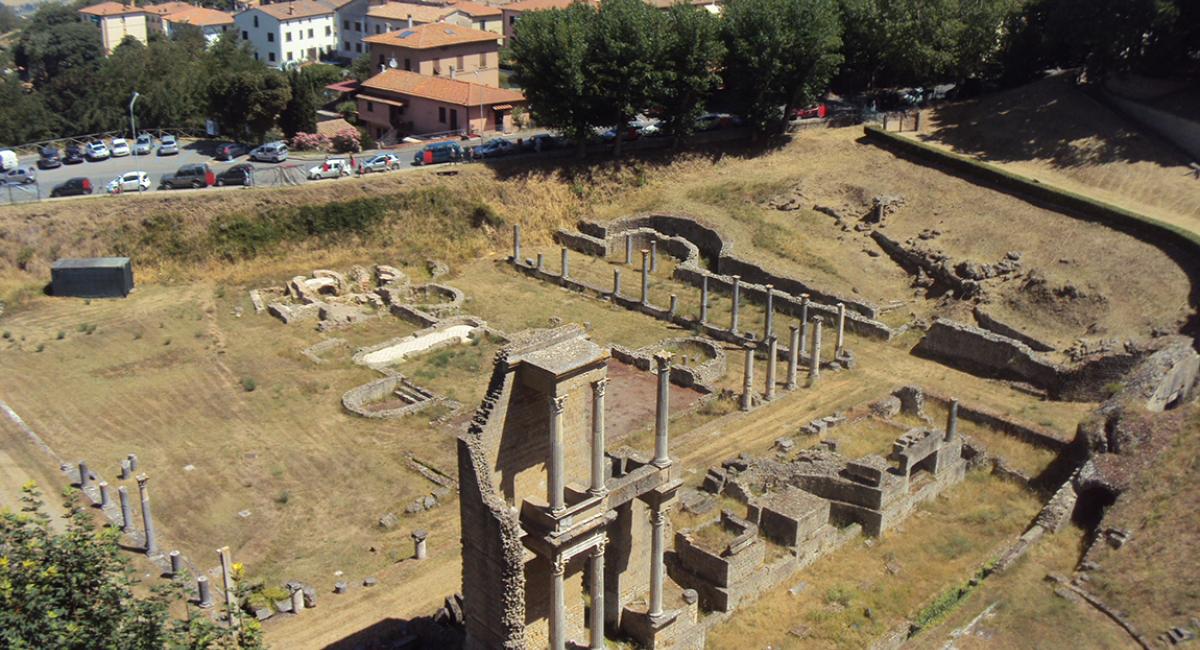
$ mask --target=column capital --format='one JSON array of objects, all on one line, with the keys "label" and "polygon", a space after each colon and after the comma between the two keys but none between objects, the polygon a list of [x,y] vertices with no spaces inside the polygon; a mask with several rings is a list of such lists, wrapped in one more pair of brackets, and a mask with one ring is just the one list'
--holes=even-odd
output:
[{"label": "column capital", "polygon": [[607,541],[607,537],[602,537],[596,544],[593,548],[591,552],[591,557],[603,557],[605,552]]},{"label": "column capital", "polygon": [[565,408],[566,395],[553,395],[549,397],[549,403],[553,414],[558,415],[562,414]]},{"label": "column capital", "polygon": [[665,370],[669,365],[673,354],[665,350],[660,350],[653,355],[659,370]]},{"label": "column capital", "polygon": [[568,560],[560,554],[551,559],[551,571],[553,576],[564,576]]},{"label": "column capital", "polygon": [[606,388],[610,380],[606,377],[592,382],[594,393],[597,397],[603,397],[606,392]]},{"label": "column capital", "polygon": [[664,524],[666,520],[666,509],[662,506],[656,506],[650,510],[650,520],[652,525],[656,526],[660,526]]},{"label": "column capital", "polygon": [[145,487],[148,482],[148,476],[144,473],[137,475],[136,480],[140,488],[141,487]]}]

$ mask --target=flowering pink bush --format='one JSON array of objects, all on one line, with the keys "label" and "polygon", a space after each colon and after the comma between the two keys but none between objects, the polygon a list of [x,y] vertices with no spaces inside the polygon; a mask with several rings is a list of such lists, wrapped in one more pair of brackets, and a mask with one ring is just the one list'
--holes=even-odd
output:
[{"label": "flowering pink bush", "polygon": [[317,133],[308,133],[298,132],[293,137],[290,144],[291,149],[301,151],[327,151],[330,146],[330,140],[327,136]]},{"label": "flowering pink bush", "polygon": [[343,128],[336,132],[331,139],[331,144],[335,153],[356,153],[362,151],[360,132],[355,128]]}]

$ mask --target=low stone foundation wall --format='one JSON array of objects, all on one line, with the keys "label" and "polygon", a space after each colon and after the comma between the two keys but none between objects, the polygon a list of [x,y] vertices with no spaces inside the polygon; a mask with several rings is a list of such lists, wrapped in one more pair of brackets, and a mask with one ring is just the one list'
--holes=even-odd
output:
[{"label": "low stone foundation wall", "polygon": [[727,356],[724,350],[712,340],[704,337],[685,337],[665,340],[654,346],[633,351],[615,344],[611,347],[613,358],[647,372],[654,367],[653,355],[655,351],[673,343],[688,343],[704,347],[709,351],[709,360],[695,366],[687,366],[673,363],[670,367],[671,374],[670,381],[678,386],[699,388],[708,393],[715,392],[714,382],[724,376],[727,370]]},{"label": "low stone foundation wall", "polygon": [[1055,348],[1000,321],[988,314],[981,307],[976,306],[973,311],[976,320],[980,327],[993,332],[1022,342],[1037,352],[1053,352]]},{"label": "low stone foundation wall", "polygon": [[[377,419],[391,419],[413,414],[423,410],[438,402],[441,398],[411,382],[401,375],[393,375],[376,380],[352,389],[343,395],[342,402],[344,408],[349,412],[362,417]],[[412,396],[414,401],[398,407],[380,410],[372,410],[367,407],[368,403],[380,401],[395,393],[399,389]]]}]

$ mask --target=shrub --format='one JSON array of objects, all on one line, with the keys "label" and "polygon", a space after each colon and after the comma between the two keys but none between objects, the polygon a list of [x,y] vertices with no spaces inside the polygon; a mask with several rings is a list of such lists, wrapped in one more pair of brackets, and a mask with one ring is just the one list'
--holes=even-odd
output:
[{"label": "shrub", "polygon": [[60,330],[57,334],[57,340],[62,340],[66,337],[66,332]]},{"label": "shrub", "polygon": [[379,145],[368,129],[364,128],[359,128],[360,138],[360,143],[363,150],[369,150],[374,149]]},{"label": "shrub", "polygon": [[359,130],[355,128],[342,128],[330,140],[332,150],[337,153],[356,153],[362,151],[361,136]]},{"label": "shrub", "polygon": [[246,377],[241,380],[241,384],[243,388],[247,392],[253,392],[257,387],[257,383],[252,377]]},{"label": "shrub", "polygon": [[275,497],[275,502],[280,505],[285,505],[289,502],[290,498],[290,494],[288,490],[283,490]]},{"label": "shrub", "polygon": [[35,351],[39,353],[45,350],[45,345],[41,343],[39,343],[36,347]]},{"label": "shrub", "polygon": [[28,267],[34,256],[34,250],[30,247],[26,246],[20,250],[16,258],[17,265],[22,270],[28,270]]},{"label": "shrub", "polygon": [[330,147],[330,141],[328,137],[322,134],[298,132],[292,138],[290,144],[291,149],[299,151],[328,151]]}]

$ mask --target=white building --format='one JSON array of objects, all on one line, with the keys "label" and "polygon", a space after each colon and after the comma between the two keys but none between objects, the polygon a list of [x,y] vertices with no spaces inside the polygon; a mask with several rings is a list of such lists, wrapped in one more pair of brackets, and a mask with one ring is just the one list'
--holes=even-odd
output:
[{"label": "white building", "polygon": [[236,15],[235,20],[240,39],[250,43],[257,59],[272,67],[282,67],[290,63],[318,60],[334,54],[351,60],[366,51],[360,39],[364,35],[367,0],[292,0],[253,7]]}]

